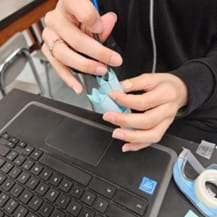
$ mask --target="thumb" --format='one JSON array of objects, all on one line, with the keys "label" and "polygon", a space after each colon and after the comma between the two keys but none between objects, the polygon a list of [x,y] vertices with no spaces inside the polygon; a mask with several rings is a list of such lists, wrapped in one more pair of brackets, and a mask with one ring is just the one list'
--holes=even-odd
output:
[{"label": "thumb", "polygon": [[113,12],[109,12],[107,13],[101,17],[101,20],[103,24],[103,31],[100,35],[100,38],[102,42],[106,41],[106,40],[110,35],[114,27],[116,22],[117,22],[117,15]]},{"label": "thumb", "polygon": [[149,91],[156,87],[159,83],[165,80],[165,76],[164,74],[156,73],[146,73],[141,75],[122,81],[121,83],[125,92],[138,91],[142,90],[147,91]]}]

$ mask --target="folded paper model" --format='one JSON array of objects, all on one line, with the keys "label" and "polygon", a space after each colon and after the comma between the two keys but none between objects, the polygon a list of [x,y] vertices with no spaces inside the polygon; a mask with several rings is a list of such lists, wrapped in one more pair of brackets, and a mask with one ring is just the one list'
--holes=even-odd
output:
[{"label": "folded paper model", "polygon": [[93,106],[95,112],[103,114],[104,113],[109,111],[120,112],[131,112],[130,110],[119,105],[115,102],[114,101],[109,95],[113,90],[123,91],[122,87],[114,71],[110,68],[108,70],[107,80],[104,76],[100,77],[98,75],[97,79],[96,77],[99,87],[98,89],[94,88],[93,87],[92,92],[88,97]]}]

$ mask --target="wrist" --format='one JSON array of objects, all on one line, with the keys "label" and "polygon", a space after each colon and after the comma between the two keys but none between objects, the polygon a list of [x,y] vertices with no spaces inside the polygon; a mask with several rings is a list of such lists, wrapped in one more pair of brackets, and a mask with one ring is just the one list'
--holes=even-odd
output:
[{"label": "wrist", "polygon": [[179,111],[183,111],[186,106],[188,102],[188,91],[187,86],[183,80],[176,76],[171,74],[173,81],[175,85],[174,84],[176,91],[177,97],[177,101],[178,109]]}]

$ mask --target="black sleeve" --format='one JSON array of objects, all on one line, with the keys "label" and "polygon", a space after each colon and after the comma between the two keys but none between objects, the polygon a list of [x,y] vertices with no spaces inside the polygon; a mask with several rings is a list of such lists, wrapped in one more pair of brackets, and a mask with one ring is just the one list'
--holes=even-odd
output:
[{"label": "black sleeve", "polygon": [[206,56],[199,59],[195,59],[188,61],[171,73],[177,76],[183,80],[187,86],[188,90],[188,104],[185,110],[185,115],[189,114],[195,110],[200,108],[204,103],[209,104],[211,107],[213,103],[217,103],[217,84],[216,86],[217,80],[217,37],[213,41],[212,46]]}]

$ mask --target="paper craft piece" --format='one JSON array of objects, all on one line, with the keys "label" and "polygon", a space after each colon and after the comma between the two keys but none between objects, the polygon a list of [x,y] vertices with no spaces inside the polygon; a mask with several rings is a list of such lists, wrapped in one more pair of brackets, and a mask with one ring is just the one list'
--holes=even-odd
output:
[{"label": "paper craft piece", "polygon": [[119,105],[115,102],[113,101],[109,95],[110,94],[112,90],[123,91],[122,87],[114,71],[110,68],[109,69],[107,77],[107,80],[105,79],[106,77],[97,77],[97,82],[99,86],[100,87],[98,89],[94,88],[93,87],[91,95],[88,95],[88,97],[93,106],[95,112],[103,114],[104,113],[108,111],[119,112],[131,112],[130,110]]},{"label": "paper craft piece", "polygon": [[198,217],[198,215],[197,215],[191,210],[189,210],[187,214],[186,213],[185,217]]}]

